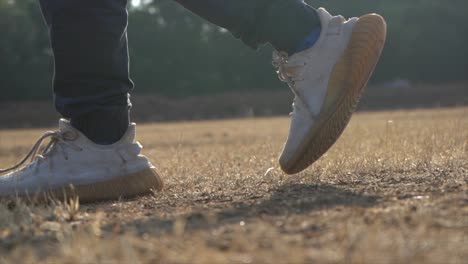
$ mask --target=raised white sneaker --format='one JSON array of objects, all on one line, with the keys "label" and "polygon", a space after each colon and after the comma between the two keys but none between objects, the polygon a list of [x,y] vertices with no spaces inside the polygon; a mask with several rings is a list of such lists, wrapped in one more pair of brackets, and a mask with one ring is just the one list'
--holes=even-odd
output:
[{"label": "raised white sneaker", "polygon": [[[114,144],[106,146],[95,144],[80,132],[70,125],[68,121],[61,119],[59,123],[59,130],[54,132],[47,132],[38,140],[29,153],[20,163],[9,169],[0,170],[0,174],[17,169],[31,157],[32,161],[23,168],[5,175],[0,176],[0,197],[17,195],[22,196],[26,195],[33,196],[38,193],[49,192],[58,199],[66,196],[77,195],[81,201],[86,202],[101,200],[125,198],[148,193],[152,190],[161,190],[163,184],[154,167],[145,156],[139,154],[142,148],[140,144],[135,141],[135,124],[131,124],[122,139]],[[40,156],[36,154],[43,140],[48,138],[52,139]]]},{"label": "raised white sneaker", "polygon": [[325,9],[321,8],[318,11],[322,27],[321,35],[313,47],[289,57],[284,52],[274,51],[273,64],[277,69],[280,79],[288,84],[295,94],[289,135],[279,161],[282,169],[289,174],[297,173],[305,169],[323,155],[336,141],[344,130],[357,106],[362,93],[378,61],[386,39],[386,22],[380,15],[370,14],[357,18],[346,20],[341,16],[331,16]]}]

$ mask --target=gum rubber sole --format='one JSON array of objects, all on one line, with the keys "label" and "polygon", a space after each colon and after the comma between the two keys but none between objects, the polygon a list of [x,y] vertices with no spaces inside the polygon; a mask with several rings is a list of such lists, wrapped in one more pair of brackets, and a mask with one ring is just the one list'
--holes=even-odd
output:
[{"label": "gum rubber sole", "polygon": [[[349,122],[353,113],[356,109],[357,105],[370,77],[373,72],[382,52],[386,37],[386,22],[380,15],[374,14],[369,14],[359,18],[353,30],[349,43],[340,59],[335,65],[331,74],[323,108],[316,123],[311,129],[296,155],[291,159],[285,162],[280,159],[280,165],[283,171],[288,174],[295,174],[305,169],[317,160],[337,141]],[[342,93],[338,97],[334,95]]]},{"label": "gum rubber sole", "polygon": [[87,185],[69,186],[61,188],[52,189],[47,191],[38,192],[33,196],[26,194],[18,194],[17,197],[27,202],[48,202],[52,200],[64,201],[66,199],[74,197],[79,197],[79,202],[84,203],[95,202],[109,200],[117,200],[123,198],[130,198],[151,193],[154,191],[161,191],[163,187],[163,182],[155,168],[148,168],[129,175]]},{"label": "gum rubber sole", "polygon": [[155,168],[149,168],[130,175],[88,185],[74,186],[75,187],[65,189],[52,191],[52,193],[57,199],[64,198],[64,192],[69,197],[74,195],[79,197],[80,202],[90,202],[106,200],[116,200],[122,198],[129,198],[141,195],[149,194],[153,191],[161,191],[163,187],[163,182]]}]

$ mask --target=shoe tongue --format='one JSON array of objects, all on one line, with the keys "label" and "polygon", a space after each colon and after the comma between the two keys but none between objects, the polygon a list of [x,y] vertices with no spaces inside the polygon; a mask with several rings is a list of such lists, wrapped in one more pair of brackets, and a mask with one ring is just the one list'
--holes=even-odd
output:
[{"label": "shoe tongue", "polygon": [[62,118],[62,119],[59,120],[59,125],[58,123],[59,131],[63,132],[72,130],[76,130],[71,124],[68,120]]}]

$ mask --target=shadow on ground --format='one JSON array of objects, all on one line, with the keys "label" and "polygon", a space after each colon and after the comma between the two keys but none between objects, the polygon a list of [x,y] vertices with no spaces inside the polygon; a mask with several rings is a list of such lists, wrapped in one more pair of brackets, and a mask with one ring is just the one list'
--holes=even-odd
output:
[{"label": "shadow on ground", "polygon": [[[158,217],[152,217],[149,219],[138,219],[127,224],[134,229],[137,233],[156,234],[162,234],[174,231],[174,226],[177,221],[183,221],[186,231],[192,231],[215,228],[221,226],[237,223],[259,217],[285,216],[307,214],[315,210],[323,210],[341,206],[348,207],[371,207],[377,204],[378,197],[365,195],[357,194],[349,190],[339,188],[329,185],[317,185],[292,183],[281,186],[274,190],[268,198],[259,198],[254,200],[233,202],[225,205],[225,209],[211,209],[204,204],[204,207],[198,209],[196,203],[191,213],[166,219]],[[111,230],[114,226],[110,225],[103,229]],[[212,204],[215,205],[216,201]]]}]

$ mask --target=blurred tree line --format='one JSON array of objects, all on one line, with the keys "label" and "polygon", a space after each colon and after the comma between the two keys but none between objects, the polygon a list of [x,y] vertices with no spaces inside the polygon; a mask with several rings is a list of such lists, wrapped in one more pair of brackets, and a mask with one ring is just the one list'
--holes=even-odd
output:
[{"label": "blurred tree line", "polygon": [[[271,55],[271,47],[267,46],[257,51],[253,51],[234,38],[225,30],[207,23],[170,0],[146,1],[139,5],[130,7],[129,36],[132,76],[136,84],[136,93],[155,93],[167,96],[186,96],[236,90],[252,90],[285,89],[278,81],[270,65]],[[336,0],[321,1],[312,0],[308,3],[316,7],[324,6],[333,14],[342,14],[346,16],[356,16],[369,12],[378,12],[386,17],[388,24],[388,42],[373,81],[379,82],[400,78],[416,81],[437,82],[468,79],[468,19],[465,13],[468,9],[468,0],[396,0],[392,1],[376,0],[356,0],[352,1]],[[38,0],[0,0],[0,84],[2,88],[1,100],[50,98],[50,90],[53,66],[47,33],[38,4]]]}]

